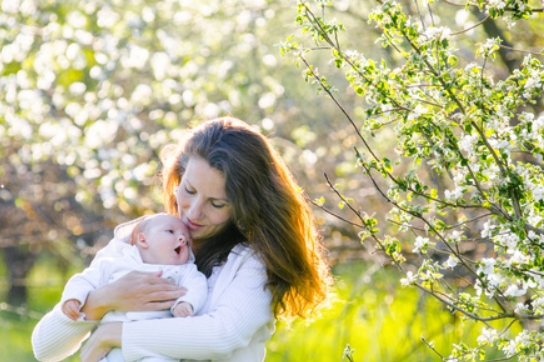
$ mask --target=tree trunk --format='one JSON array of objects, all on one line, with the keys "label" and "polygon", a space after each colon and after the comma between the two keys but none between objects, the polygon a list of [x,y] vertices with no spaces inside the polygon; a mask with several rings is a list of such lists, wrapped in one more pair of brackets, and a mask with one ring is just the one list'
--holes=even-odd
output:
[{"label": "tree trunk", "polygon": [[35,255],[29,252],[26,247],[11,246],[4,248],[4,254],[9,276],[9,284],[10,286],[7,295],[7,303],[12,306],[20,306],[26,304],[27,300],[27,291],[26,278],[35,262]]}]

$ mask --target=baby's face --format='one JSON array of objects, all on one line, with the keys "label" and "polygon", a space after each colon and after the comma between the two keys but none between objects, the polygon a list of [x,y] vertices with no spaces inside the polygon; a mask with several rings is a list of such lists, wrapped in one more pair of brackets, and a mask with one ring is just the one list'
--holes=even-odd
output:
[{"label": "baby's face", "polygon": [[146,239],[149,246],[145,253],[141,252],[144,263],[156,264],[179,265],[184,264],[188,261],[190,252],[189,235],[187,228],[179,218],[169,215],[158,215],[152,219],[150,224],[146,229],[144,233]]}]

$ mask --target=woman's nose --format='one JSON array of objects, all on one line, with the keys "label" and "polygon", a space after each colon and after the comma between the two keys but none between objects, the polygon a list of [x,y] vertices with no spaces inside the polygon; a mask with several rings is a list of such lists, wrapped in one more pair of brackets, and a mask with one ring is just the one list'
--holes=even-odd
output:
[{"label": "woman's nose", "polygon": [[187,211],[187,215],[189,219],[193,221],[197,221],[202,218],[202,212],[203,208],[201,203],[199,201],[195,200],[196,201],[192,202],[188,210]]}]

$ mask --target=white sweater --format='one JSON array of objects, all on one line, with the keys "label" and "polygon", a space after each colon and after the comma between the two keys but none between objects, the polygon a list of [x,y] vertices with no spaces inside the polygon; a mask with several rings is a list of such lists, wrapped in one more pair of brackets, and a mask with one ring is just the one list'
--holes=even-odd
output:
[{"label": "white sweater", "polygon": [[[171,318],[156,320],[148,320],[123,323],[122,344],[123,355],[126,361],[135,361],[145,357],[164,356],[174,359],[187,359],[241,362],[259,362],[264,360],[265,352],[265,343],[274,331],[274,321],[271,309],[271,293],[265,286],[267,279],[265,267],[258,256],[249,246],[237,245],[230,253],[226,262],[220,267],[214,268],[210,281],[208,299],[200,315],[188,318]],[[39,361],[59,361],[69,356],[78,350],[82,342],[96,325],[97,321],[73,321],[62,313],[59,302],[54,309],[43,317],[35,328],[32,335],[32,343],[35,356]],[[118,226],[113,234],[118,240],[128,241],[133,228],[139,219]],[[111,243],[100,251],[93,262],[114,252]]]}]

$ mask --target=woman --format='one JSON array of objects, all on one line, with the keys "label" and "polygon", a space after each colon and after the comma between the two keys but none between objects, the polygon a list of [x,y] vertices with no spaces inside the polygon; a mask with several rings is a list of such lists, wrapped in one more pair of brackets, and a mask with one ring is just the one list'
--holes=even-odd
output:
[{"label": "woman", "polygon": [[[310,209],[297,187],[286,166],[264,137],[242,121],[228,117],[207,122],[195,128],[181,145],[163,153],[163,187],[165,208],[168,213],[179,216],[189,229],[198,268],[208,277],[209,297],[202,314],[192,318],[174,318],[124,323],[112,323],[99,326],[81,352],[82,361],[97,361],[115,346],[122,348],[125,360],[137,360],[145,357],[164,356],[176,359],[221,360],[256,362],[264,359],[266,342],[272,334],[274,318],[307,317],[326,300],[330,276],[322,255]],[[58,306],[41,320],[33,334],[33,348],[38,359],[53,360],[65,357],[77,349],[87,334],[104,314],[112,310],[152,310],[168,308],[184,292],[153,275],[134,272],[116,282],[97,289],[89,295],[82,310],[86,315],[86,321],[74,322],[64,316]],[[127,223],[117,228],[117,237],[129,239],[133,224]]]}]

